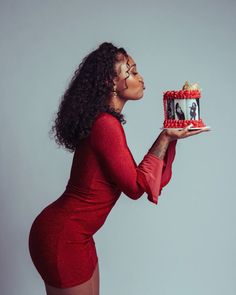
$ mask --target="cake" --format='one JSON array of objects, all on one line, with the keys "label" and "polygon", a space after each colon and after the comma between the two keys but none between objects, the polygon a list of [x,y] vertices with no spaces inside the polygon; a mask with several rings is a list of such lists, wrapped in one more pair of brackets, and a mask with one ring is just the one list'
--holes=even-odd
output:
[{"label": "cake", "polygon": [[187,80],[181,90],[177,90],[167,91],[163,93],[164,115],[164,119],[163,128],[177,128],[179,129],[184,128],[192,124],[192,129],[199,129],[206,128],[206,126],[200,117],[200,104],[201,90],[197,83],[190,84]]}]

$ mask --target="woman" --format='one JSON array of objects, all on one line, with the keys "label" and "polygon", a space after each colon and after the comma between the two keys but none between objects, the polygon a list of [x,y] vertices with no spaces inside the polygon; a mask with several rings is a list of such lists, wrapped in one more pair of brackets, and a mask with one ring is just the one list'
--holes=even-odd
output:
[{"label": "woman", "polygon": [[185,115],[182,109],[179,104],[180,103],[176,103],[176,113],[179,121],[180,120],[185,120]]},{"label": "woman", "polygon": [[193,102],[191,107],[189,107],[190,109],[190,120],[195,120],[196,119],[196,115],[197,105],[195,102]]},{"label": "woman", "polygon": [[143,79],[138,72],[134,61],[123,48],[118,48],[110,43],[103,43],[82,61],[62,99],[52,131],[58,144],[63,146],[74,154],[69,181],[63,194],[57,199],[46,207],[35,219],[30,230],[29,241],[29,248],[33,263],[44,281],[47,295],[99,295],[99,270],[98,259],[93,235],[104,223],[110,211],[123,191],[131,199],[138,199],[146,192],[150,202],[157,204],[162,188],[168,183],[171,177],[171,166],[175,156],[175,146],[178,139],[187,137],[203,131],[188,131],[187,128],[181,131],[162,131],[148,151],[139,165],[136,164],[128,147],[122,125],[126,122],[121,111],[128,100],[141,100],[145,88]]}]

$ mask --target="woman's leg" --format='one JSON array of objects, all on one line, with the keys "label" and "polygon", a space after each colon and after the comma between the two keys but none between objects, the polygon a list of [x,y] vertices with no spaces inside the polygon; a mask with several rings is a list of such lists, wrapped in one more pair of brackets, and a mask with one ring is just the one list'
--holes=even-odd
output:
[{"label": "woman's leg", "polygon": [[50,286],[46,284],[45,283],[46,293],[48,295],[99,295],[99,267],[98,262],[91,278],[87,281],[77,286],[72,287],[68,288],[63,288],[63,289]]},{"label": "woman's leg", "polygon": [[93,275],[92,278],[93,291],[93,295],[99,295],[100,287],[100,277],[99,268],[99,264],[98,261]]}]

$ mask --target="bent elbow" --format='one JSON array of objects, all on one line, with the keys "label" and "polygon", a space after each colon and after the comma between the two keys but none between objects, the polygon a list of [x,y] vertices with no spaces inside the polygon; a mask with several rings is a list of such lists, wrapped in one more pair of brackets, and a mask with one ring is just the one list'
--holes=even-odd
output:
[{"label": "bent elbow", "polygon": [[145,191],[140,188],[141,189],[135,190],[130,190],[124,191],[124,194],[130,198],[134,200],[136,200],[140,198],[144,193]]}]

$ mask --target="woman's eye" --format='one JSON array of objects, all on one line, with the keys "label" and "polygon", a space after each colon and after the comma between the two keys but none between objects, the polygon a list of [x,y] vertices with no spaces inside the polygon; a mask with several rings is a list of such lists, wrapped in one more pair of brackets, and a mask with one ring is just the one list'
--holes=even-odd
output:
[{"label": "woman's eye", "polygon": [[133,72],[132,71],[133,75],[137,75],[139,73],[137,72]]}]

